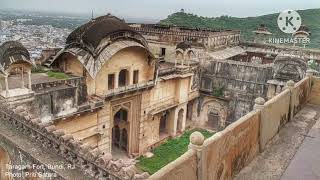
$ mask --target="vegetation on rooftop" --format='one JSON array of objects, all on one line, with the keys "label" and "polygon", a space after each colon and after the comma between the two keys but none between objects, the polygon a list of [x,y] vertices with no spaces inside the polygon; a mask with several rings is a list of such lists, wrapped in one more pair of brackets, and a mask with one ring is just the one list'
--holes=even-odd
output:
[{"label": "vegetation on rooftop", "polygon": [[67,79],[70,77],[68,75],[62,72],[48,71],[47,74],[48,76],[53,78],[60,79]]},{"label": "vegetation on rooftop", "polygon": [[[168,25],[187,26],[185,27],[198,28],[223,29],[230,29],[241,30],[241,34],[242,40],[253,40],[254,36],[254,33],[251,33],[261,24],[265,24],[270,32],[273,33],[272,37],[283,37],[281,38],[291,37],[291,34],[286,34],[281,32],[277,25],[277,21],[278,13],[265,15],[261,16],[253,17],[240,18],[228,16],[225,15],[220,17],[205,17],[183,12],[178,12],[168,16],[166,19],[160,21],[160,24]],[[311,44],[307,47],[316,48],[320,48],[320,9],[308,9],[306,10],[299,10],[298,12],[302,19],[302,24],[306,25],[309,29],[311,33]]]},{"label": "vegetation on rooftop", "polygon": [[34,67],[32,67],[32,71],[31,69],[32,73],[46,73],[47,71],[45,67],[38,65]]},{"label": "vegetation on rooftop", "polygon": [[138,168],[151,174],[153,174],[171,162],[175,160],[182,155],[188,150],[188,146],[190,141],[189,138],[191,134],[195,131],[198,131],[202,133],[206,139],[212,136],[214,133],[210,132],[206,130],[190,130],[192,131],[187,131],[181,136],[177,138],[168,140],[163,144],[153,150],[152,152],[154,155],[153,157],[149,158],[142,156],[138,158],[139,162],[136,165]]},{"label": "vegetation on rooftop", "polygon": [[222,97],[223,96],[224,88],[223,86],[219,87],[213,87],[213,90],[212,95],[218,97]]}]

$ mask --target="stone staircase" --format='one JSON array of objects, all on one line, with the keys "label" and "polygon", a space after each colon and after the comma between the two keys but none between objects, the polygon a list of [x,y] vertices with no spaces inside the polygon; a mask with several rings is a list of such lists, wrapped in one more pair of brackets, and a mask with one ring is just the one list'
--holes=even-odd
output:
[{"label": "stone staircase", "polygon": [[11,107],[13,107],[29,103],[33,101],[34,99],[34,93],[29,93],[27,94],[16,96],[5,98],[0,99],[1,102],[2,100],[2,102],[7,104]]}]

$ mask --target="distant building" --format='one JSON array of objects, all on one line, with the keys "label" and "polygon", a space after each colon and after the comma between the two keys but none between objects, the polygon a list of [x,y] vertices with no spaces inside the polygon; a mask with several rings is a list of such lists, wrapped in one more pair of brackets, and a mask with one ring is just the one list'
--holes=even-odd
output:
[{"label": "distant building", "polygon": [[255,33],[254,42],[259,43],[266,43],[267,39],[270,35],[272,35],[271,31],[270,33],[266,25],[264,24],[260,24],[257,28],[257,29],[253,31],[254,35]]}]

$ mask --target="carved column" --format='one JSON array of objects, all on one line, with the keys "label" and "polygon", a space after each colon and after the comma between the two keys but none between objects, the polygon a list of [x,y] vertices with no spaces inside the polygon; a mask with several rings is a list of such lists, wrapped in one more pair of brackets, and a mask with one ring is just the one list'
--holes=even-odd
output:
[{"label": "carved column", "polygon": [[31,69],[29,69],[28,72],[28,89],[32,90],[32,86],[31,77]]},{"label": "carved column", "polygon": [[21,88],[24,88],[24,68],[22,65],[21,70]]},{"label": "carved column", "polygon": [[8,76],[6,73],[5,78],[5,83],[6,93],[6,97],[10,96],[9,95],[9,87],[8,80]]},{"label": "carved column", "polygon": [[115,83],[114,88],[117,89],[119,85],[118,86],[119,80],[119,72],[116,72],[115,75]]},{"label": "carved column", "polygon": [[134,84],[133,83],[133,71],[132,66],[129,70],[129,81],[128,85]]}]

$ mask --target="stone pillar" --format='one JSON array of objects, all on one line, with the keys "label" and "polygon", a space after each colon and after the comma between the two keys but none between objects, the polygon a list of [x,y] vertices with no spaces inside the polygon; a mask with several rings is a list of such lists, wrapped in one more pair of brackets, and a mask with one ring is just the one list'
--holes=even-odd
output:
[{"label": "stone pillar", "polygon": [[262,110],[264,106],[265,102],[264,98],[260,97],[259,97],[255,99],[255,104],[253,108],[255,109],[253,110]]},{"label": "stone pillar", "polygon": [[188,147],[189,150],[193,150],[196,152],[197,156],[197,176],[198,174],[197,180],[206,180],[206,170],[205,166],[206,160],[203,156],[202,152],[204,148],[204,146],[203,146],[205,138],[204,137],[201,133],[196,131],[197,132],[193,132],[190,136],[190,143]]},{"label": "stone pillar", "polygon": [[293,80],[289,80],[286,84],[286,90],[288,87],[291,91],[294,87],[295,83]]},{"label": "stone pillar", "polygon": [[24,88],[24,68],[22,65],[21,70],[21,88]]},{"label": "stone pillar", "polygon": [[5,75],[5,83],[6,93],[6,97],[10,96],[9,95],[9,88],[8,79],[8,75]]},{"label": "stone pillar", "polygon": [[276,89],[276,85],[272,84],[269,84],[268,87],[267,94],[267,98],[270,99],[273,97],[274,97]]},{"label": "stone pillar", "polygon": [[129,81],[128,85],[134,84],[133,83],[133,70],[131,67],[129,70]]},{"label": "stone pillar", "polygon": [[[309,68],[306,72],[306,75],[309,79],[309,86],[311,87],[312,86],[313,76],[314,75],[312,70],[310,69]],[[310,87],[310,89],[311,89],[311,88]]]},{"label": "stone pillar", "polygon": [[118,86],[119,76],[119,72],[116,72],[115,75],[115,81],[114,88],[117,89],[119,85]]},{"label": "stone pillar", "polygon": [[28,72],[28,89],[31,90],[32,90],[32,86],[31,77],[31,69],[29,69]]},{"label": "stone pillar", "polygon": [[309,69],[306,71],[306,76],[308,77],[312,77],[313,75],[313,71]]}]

